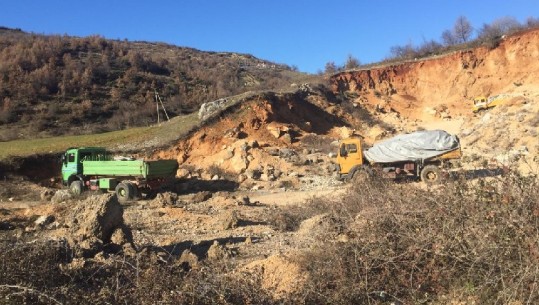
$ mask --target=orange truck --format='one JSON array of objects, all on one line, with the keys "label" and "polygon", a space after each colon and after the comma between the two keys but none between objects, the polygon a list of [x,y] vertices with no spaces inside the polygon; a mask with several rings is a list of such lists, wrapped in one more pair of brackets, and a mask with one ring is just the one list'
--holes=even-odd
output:
[{"label": "orange truck", "polygon": [[451,160],[458,159],[462,156],[459,138],[441,130],[433,130],[431,131],[420,131],[408,134],[400,135],[376,144],[371,148],[364,150],[362,141],[358,138],[350,138],[341,141],[337,155],[337,163],[339,178],[346,180],[351,180],[358,176],[379,172],[382,176],[390,178],[409,177],[418,178],[429,184],[438,183],[442,179],[445,168],[450,167]]}]

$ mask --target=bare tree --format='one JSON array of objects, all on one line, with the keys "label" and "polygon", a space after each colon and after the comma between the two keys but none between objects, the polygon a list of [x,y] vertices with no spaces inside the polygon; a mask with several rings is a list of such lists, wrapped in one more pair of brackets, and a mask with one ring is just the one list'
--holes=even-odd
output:
[{"label": "bare tree", "polygon": [[416,53],[421,57],[434,55],[442,49],[442,45],[434,40],[429,40],[431,41],[424,41],[420,46],[416,48]]},{"label": "bare tree", "polygon": [[354,69],[359,67],[360,65],[360,61],[356,58],[351,55],[348,55],[344,68],[347,69]]},{"label": "bare tree", "polygon": [[521,28],[521,24],[513,17],[512,17],[506,16],[508,17],[503,17],[495,20],[492,24],[492,26],[499,29],[502,34],[508,34],[515,31],[520,29]]},{"label": "bare tree", "polygon": [[411,43],[406,44],[408,45],[402,46],[394,46],[390,48],[390,52],[394,58],[407,59],[414,58],[416,54],[415,49]]},{"label": "bare tree", "polygon": [[328,74],[332,74],[336,73],[338,69],[334,62],[332,61],[328,62],[327,62],[325,66],[325,73]]},{"label": "bare tree", "polygon": [[491,24],[484,24],[479,31],[478,37],[483,40],[489,40],[501,37],[502,35],[510,33],[516,31],[522,27],[516,19],[512,17],[505,17],[494,20]]},{"label": "bare tree", "polygon": [[473,32],[473,28],[472,26],[466,17],[462,16],[458,17],[455,23],[453,31],[455,37],[459,43],[463,43],[467,42],[470,38]]},{"label": "bare tree", "polygon": [[444,44],[444,45],[449,46],[456,45],[457,43],[457,39],[451,30],[445,30],[442,34],[442,40]]},{"label": "bare tree", "polygon": [[529,28],[531,28],[539,26],[539,19],[537,18],[532,17],[528,17],[526,21],[526,26]]}]

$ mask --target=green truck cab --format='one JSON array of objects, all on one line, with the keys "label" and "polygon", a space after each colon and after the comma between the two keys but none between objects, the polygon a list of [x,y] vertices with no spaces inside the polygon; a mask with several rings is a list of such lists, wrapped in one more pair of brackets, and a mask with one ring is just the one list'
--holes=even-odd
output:
[{"label": "green truck cab", "polygon": [[82,193],[85,190],[93,190],[112,191],[116,192],[119,201],[123,202],[131,200],[141,194],[153,192],[158,189],[165,183],[174,177],[178,168],[178,164],[176,160],[135,160],[131,158],[123,158],[117,159],[103,147],[82,147],[80,148],[71,148],[66,151],[62,157],[62,181],[64,185],[69,187],[72,193],[77,195]]}]

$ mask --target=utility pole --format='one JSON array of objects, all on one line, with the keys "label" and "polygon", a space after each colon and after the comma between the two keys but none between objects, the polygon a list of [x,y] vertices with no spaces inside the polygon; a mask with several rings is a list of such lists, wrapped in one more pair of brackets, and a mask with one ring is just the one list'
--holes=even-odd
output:
[{"label": "utility pole", "polygon": [[156,89],[155,92],[155,97],[156,103],[157,117],[158,125],[160,122],[159,105],[160,103],[163,110],[167,119],[168,122],[170,119],[163,103],[162,100],[159,95]]}]

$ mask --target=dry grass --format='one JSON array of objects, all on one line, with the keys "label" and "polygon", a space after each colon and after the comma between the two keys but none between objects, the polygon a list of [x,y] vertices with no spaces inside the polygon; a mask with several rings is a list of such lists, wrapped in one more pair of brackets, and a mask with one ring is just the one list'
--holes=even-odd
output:
[{"label": "dry grass", "polygon": [[[329,231],[320,238],[319,246],[299,260],[310,272],[312,281],[306,292],[307,303],[372,304],[390,302],[400,302],[406,304],[439,302],[448,303],[443,295],[452,295],[455,299],[465,301],[471,298],[482,304],[508,304],[512,302],[535,303],[539,302],[539,291],[536,283],[539,276],[537,261],[539,257],[538,229],[539,211],[539,185],[536,178],[525,178],[515,174],[489,181],[459,181],[431,190],[420,190],[407,186],[383,183],[363,185],[357,188],[343,201],[332,202],[328,207],[334,217],[339,218],[346,224],[342,232]],[[335,235],[344,233],[350,238],[347,242],[335,242]]]},{"label": "dry grass", "polygon": [[17,140],[6,142],[0,142],[0,161],[13,156],[22,157],[36,154],[59,153],[65,151],[68,147],[99,146],[126,151],[133,151],[148,148],[162,147],[187,134],[196,127],[199,122],[196,114],[189,115],[177,117],[168,122],[149,127],[139,127],[123,130],[90,135],[66,136],[25,140]]},{"label": "dry grass", "polygon": [[537,286],[539,251],[539,183],[536,177],[524,177],[511,173],[504,176],[473,180],[461,179],[428,189],[421,189],[409,184],[377,180],[352,187],[345,197],[332,200],[313,199],[303,205],[275,211],[273,224],[282,231],[297,230],[303,220],[324,214],[320,221],[328,220],[332,223],[309,237],[316,240],[294,261],[309,274],[303,290],[284,299],[275,300],[261,286],[260,277],[238,273],[234,260],[203,261],[195,268],[187,269],[171,254],[162,256],[157,249],[146,249],[135,255],[127,256],[110,254],[109,259],[94,259],[78,265],[71,249],[64,243],[26,243],[21,239],[14,241],[3,239],[0,243],[0,294],[5,304],[72,304],[76,303],[113,304],[388,304],[446,304],[454,302],[474,302],[478,304],[534,304],[539,302],[539,290]]}]

